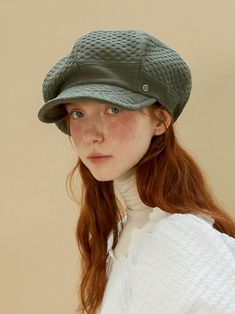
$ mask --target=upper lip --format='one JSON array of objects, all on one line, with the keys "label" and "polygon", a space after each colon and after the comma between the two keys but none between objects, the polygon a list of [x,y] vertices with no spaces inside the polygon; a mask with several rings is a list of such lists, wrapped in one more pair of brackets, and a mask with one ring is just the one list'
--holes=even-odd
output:
[{"label": "upper lip", "polygon": [[88,157],[88,158],[93,157],[109,157],[109,156],[98,153],[92,153],[94,154],[90,154]]}]

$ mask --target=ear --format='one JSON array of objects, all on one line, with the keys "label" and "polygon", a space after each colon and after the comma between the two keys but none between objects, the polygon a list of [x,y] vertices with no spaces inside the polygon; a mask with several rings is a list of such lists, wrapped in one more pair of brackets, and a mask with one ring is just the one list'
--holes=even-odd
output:
[{"label": "ear", "polygon": [[[155,115],[157,119],[155,121],[155,127],[153,136],[154,135],[160,135],[164,133],[165,131],[165,127],[163,123],[161,122],[162,119],[165,123],[167,128],[168,128],[172,120],[172,118],[170,114],[167,110],[161,108],[157,108],[155,111]],[[159,120],[160,118],[161,120]]]}]

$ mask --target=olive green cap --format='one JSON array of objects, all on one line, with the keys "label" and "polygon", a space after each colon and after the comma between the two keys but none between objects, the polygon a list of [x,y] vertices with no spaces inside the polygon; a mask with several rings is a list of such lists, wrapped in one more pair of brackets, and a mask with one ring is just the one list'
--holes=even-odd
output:
[{"label": "olive green cap", "polygon": [[38,118],[44,123],[55,123],[60,130],[69,135],[65,118],[67,114],[64,104],[81,99],[92,99],[116,105],[129,110],[137,110],[153,104],[157,101],[171,114],[174,122],[176,121],[188,101],[192,87],[191,72],[188,66],[178,53],[156,38],[146,32],[137,30],[96,30],[88,33],[77,40],[69,54],[59,61],[50,69],[43,82],[43,97],[45,102],[38,114]]}]

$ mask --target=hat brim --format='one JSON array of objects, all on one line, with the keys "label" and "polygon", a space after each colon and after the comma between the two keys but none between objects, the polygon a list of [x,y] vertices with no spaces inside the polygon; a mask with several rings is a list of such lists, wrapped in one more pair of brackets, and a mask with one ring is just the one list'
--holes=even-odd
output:
[{"label": "hat brim", "polygon": [[68,88],[63,91],[55,98],[45,103],[39,111],[38,114],[38,118],[43,122],[48,123],[52,123],[60,121],[66,118],[67,112],[64,104],[76,101],[77,100],[86,98],[108,103],[124,108],[128,110],[138,110],[144,107],[149,106],[155,103],[157,99],[148,97],[143,95],[118,86],[102,84],[85,84],[83,85],[75,85]]}]

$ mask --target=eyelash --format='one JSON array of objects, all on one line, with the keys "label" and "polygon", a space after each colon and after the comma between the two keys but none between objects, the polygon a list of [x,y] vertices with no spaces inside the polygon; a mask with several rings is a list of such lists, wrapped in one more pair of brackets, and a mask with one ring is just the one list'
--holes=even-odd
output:
[{"label": "eyelash", "polygon": [[78,112],[82,113],[80,112],[82,111],[72,111],[69,115],[73,118],[77,119],[79,117],[74,117],[74,114]]},{"label": "eyelash", "polygon": [[[73,110],[70,114],[69,112],[69,116],[73,117],[71,118],[78,119],[82,117],[74,117],[74,113],[78,113],[78,112],[82,113],[82,111],[78,110]],[[106,111],[109,111],[107,110],[114,108],[120,110],[117,112],[112,114],[116,114],[124,110],[120,108],[115,106],[111,106],[113,107],[109,107]]]}]

